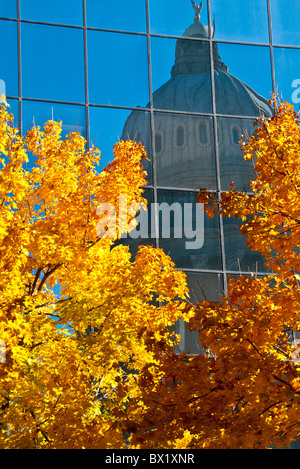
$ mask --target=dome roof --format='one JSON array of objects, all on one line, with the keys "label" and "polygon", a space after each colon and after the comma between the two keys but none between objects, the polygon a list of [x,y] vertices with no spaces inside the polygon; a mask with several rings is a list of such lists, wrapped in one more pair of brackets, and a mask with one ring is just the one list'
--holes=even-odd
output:
[{"label": "dome roof", "polygon": [[[215,169],[213,165],[215,160],[214,139],[209,117],[201,116],[201,114],[212,114],[212,72],[214,80],[214,89],[217,114],[233,116],[223,119],[218,119],[218,134],[219,156],[222,173],[222,186],[226,187],[233,179],[244,187],[252,176],[252,168],[244,162],[241,153],[239,138],[242,134],[253,134],[253,119],[244,119],[245,116],[255,118],[263,114],[267,117],[273,114],[272,108],[267,100],[242,81],[230,74],[228,68],[221,60],[217,44],[213,42],[212,49],[214,66],[212,71],[210,57],[210,43],[208,29],[197,20],[185,31],[183,37],[176,41],[175,60],[170,79],[153,93],[153,106],[155,110],[174,111],[178,112],[155,112],[153,141],[147,112],[133,111],[128,118],[124,126],[122,139],[131,138],[142,141],[148,154],[152,155],[152,145],[156,152],[156,175],[158,186],[191,188],[202,187],[215,187]],[[145,164],[145,170],[151,172],[151,162]]]},{"label": "dome roof", "polygon": [[192,25],[187,28],[183,34],[183,37],[190,37],[209,38],[209,31],[208,26],[203,25],[199,20],[198,22],[194,22]]},{"label": "dome roof", "polygon": [[[153,94],[153,102],[154,108],[180,111],[187,112],[208,113],[212,113],[211,84],[211,73],[207,71],[199,75],[189,74],[179,75],[175,75]],[[272,109],[268,101],[257,93],[249,86],[229,73],[222,70],[214,70],[214,78],[216,102],[216,110],[218,114],[227,114],[243,116],[258,116],[262,113],[267,116],[272,116]]]}]

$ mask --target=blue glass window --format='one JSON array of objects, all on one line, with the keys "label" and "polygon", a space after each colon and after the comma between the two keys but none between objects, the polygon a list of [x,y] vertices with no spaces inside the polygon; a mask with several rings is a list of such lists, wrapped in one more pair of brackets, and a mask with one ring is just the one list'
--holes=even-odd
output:
[{"label": "blue glass window", "polygon": [[219,40],[238,41],[260,43],[269,43],[268,15],[267,0],[227,0],[225,3],[224,0],[211,0],[211,17],[215,19],[215,30],[214,39]]},{"label": "blue glass window", "polygon": [[88,30],[88,57],[89,79],[89,102],[95,104],[104,104],[135,107],[138,106],[145,107],[149,101],[148,73],[147,50],[147,37],[133,34],[114,33]]},{"label": "blue glass window", "polygon": [[234,271],[239,272],[240,270],[244,272],[267,272],[268,269],[264,266],[265,260],[259,252],[253,251],[245,245],[246,237],[241,234],[240,230],[241,220],[230,217],[224,217],[223,219],[226,262],[226,267],[227,271]]},{"label": "blue glass window", "polygon": [[[202,187],[206,187],[210,189],[216,189],[216,180],[215,149],[213,135],[213,125],[211,117],[200,117],[193,115],[181,115],[177,113],[163,113],[155,112],[154,117],[155,134],[160,136],[161,143],[156,155],[156,162],[157,182],[159,186],[170,187],[179,187],[185,189],[196,189]],[[206,140],[205,145],[199,140],[199,120],[201,125],[205,127],[207,134],[203,138],[210,136],[210,140]]]},{"label": "blue glass window", "polygon": [[[221,274],[194,273],[190,272],[187,275],[187,284],[189,289],[190,295],[189,299],[192,303],[196,304],[201,301],[207,300],[212,301],[219,301],[224,292],[223,279]],[[176,324],[175,331],[179,333],[181,338],[179,348],[181,351],[194,353],[198,355],[201,350],[201,344],[199,340],[199,333],[196,331],[189,331],[185,322],[180,319]]]},{"label": "blue glass window", "polygon": [[146,32],[146,4],[145,0],[118,0],[110,1],[86,0],[87,18],[87,27],[110,29],[126,31]]},{"label": "blue glass window", "polygon": [[278,89],[278,93],[280,97],[289,102],[294,104],[295,108],[299,110],[300,96],[300,75],[299,71],[300,53],[300,49],[274,48],[275,75],[276,85]]},{"label": "blue glass window", "polygon": [[33,126],[33,125],[43,127],[46,122],[50,120],[58,121],[62,121],[62,137],[64,138],[68,133],[76,131],[80,133],[82,136],[86,137],[86,127],[85,106],[74,105],[45,102],[31,101],[23,100],[22,104],[23,126],[23,134]]},{"label": "blue glass window", "polygon": [[12,114],[14,115],[14,124],[16,127],[20,127],[19,120],[19,100],[17,99],[7,99],[7,103],[9,104],[9,108],[7,108],[7,111]]},{"label": "blue glass window", "polygon": [[1,65],[0,69],[1,91],[1,95],[4,89],[7,96],[18,96],[18,55],[17,32],[17,23],[13,21],[0,20],[0,41],[2,45],[4,44],[5,46],[1,48]]},{"label": "blue glass window", "polygon": [[221,60],[228,68],[228,72],[222,72],[215,75],[216,103],[216,107],[217,113],[223,114],[256,116],[260,116],[260,110],[257,103],[270,99],[273,91],[270,55],[269,47],[218,43],[218,49]]},{"label": "blue glass window", "polygon": [[189,112],[212,113],[211,80],[210,65],[209,44],[208,42],[190,39],[179,39],[151,37],[151,46],[152,79],[153,101],[154,108]]},{"label": "blue glass window", "polygon": [[57,0],[21,0],[20,3],[21,19],[48,22],[62,24],[79,25],[83,25],[83,5],[82,0],[63,0],[65,1]]},{"label": "blue glass window", "polygon": [[208,142],[207,127],[205,123],[200,123],[199,128],[199,137],[200,141],[202,144],[206,144]]},{"label": "blue glass window", "polygon": [[0,0],[0,16],[3,17],[13,18],[17,18],[17,1],[15,0]]},{"label": "blue glass window", "polygon": [[[195,13],[193,9],[190,1],[174,0],[163,0],[165,1],[149,0],[150,20],[150,32],[157,34],[165,34],[169,35],[182,36],[184,32],[193,22]],[[208,24],[207,13],[207,2],[203,0],[203,8],[201,12],[201,21],[206,25]],[[201,2],[197,1],[194,3],[198,4]]]},{"label": "blue glass window", "polygon": [[[221,270],[221,253],[219,223],[218,216],[210,220],[205,213],[202,218],[200,214],[200,206],[196,204],[196,192],[158,190],[159,218],[159,245],[173,260],[178,268]],[[191,216],[187,216],[188,212]]]},{"label": "blue glass window", "polygon": [[280,0],[271,0],[272,31],[273,39],[274,44],[285,45],[291,45],[300,46],[300,33],[299,26],[300,8],[300,4],[298,0],[290,0],[287,2]]},{"label": "blue glass window", "polygon": [[183,146],[184,144],[184,129],[181,127],[180,126],[177,130],[177,145],[179,146]]},{"label": "blue glass window", "polygon": [[147,181],[152,184],[152,161],[150,116],[150,112],[140,111],[137,110],[132,112],[122,109],[117,109],[101,107],[97,107],[89,106],[90,135],[90,143],[95,145],[101,152],[101,168],[103,169],[113,158],[113,146],[120,140],[133,140],[144,145],[147,156],[151,161],[143,160],[144,166],[148,174]]},{"label": "blue glass window", "polygon": [[245,190],[249,192],[251,190],[248,185],[249,181],[254,179],[255,175],[253,171],[253,162],[248,160],[246,162],[243,157],[244,156],[239,141],[242,136],[244,141],[246,141],[247,135],[251,135],[255,132],[254,120],[250,119],[239,119],[227,117],[225,118],[218,118],[217,122],[219,139],[218,148],[221,185],[221,190],[226,190],[233,181],[237,190]]},{"label": "blue glass window", "polygon": [[156,134],[155,137],[155,149],[156,153],[160,153],[162,150],[162,138],[161,134]]},{"label": "blue glass window", "polygon": [[85,102],[84,61],[83,31],[79,29],[24,23],[22,26],[22,93],[24,97],[66,101],[75,102]]}]

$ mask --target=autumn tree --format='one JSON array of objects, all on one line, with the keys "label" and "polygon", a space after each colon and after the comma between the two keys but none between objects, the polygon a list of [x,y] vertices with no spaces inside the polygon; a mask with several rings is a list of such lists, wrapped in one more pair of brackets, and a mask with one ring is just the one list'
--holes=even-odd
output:
[{"label": "autumn tree", "polygon": [[[179,299],[186,298],[187,290],[184,274],[177,271],[169,258],[162,251],[143,245],[133,260],[126,245],[114,243],[122,234],[134,228],[134,217],[143,199],[143,188],[146,182],[141,160],[145,155],[143,147],[131,141],[117,143],[114,148],[114,160],[102,171],[98,170],[100,151],[96,148],[86,149],[85,139],[74,131],[63,138],[61,124],[50,120],[43,128],[33,127],[24,138],[13,124],[13,116],[2,106],[0,112],[0,194],[0,341],[6,347],[0,358],[0,449],[45,448],[122,448],[126,446],[126,436],[132,429],[130,418],[126,411],[129,402],[138,396],[139,372],[148,368],[155,375],[156,360],[153,340],[161,350],[177,341],[170,327],[184,312]],[[126,217],[119,203],[121,196],[132,209]],[[99,207],[115,207],[115,212],[99,211]]]},{"label": "autumn tree", "polygon": [[[260,117],[256,123],[256,132],[242,145],[245,160],[252,160],[256,178],[249,184],[252,194],[239,192],[231,185],[227,191],[216,196],[204,189],[199,192],[198,201],[205,203],[208,216],[213,217],[216,212],[227,217],[241,218],[241,230],[249,247],[263,255],[270,273],[263,278],[258,278],[254,273],[246,277],[238,276],[229,280],[228,291],[219,302],[198,302],[195,316],[189,321],[189,329],[198,331],[200,340],[205,352],[192,356],[176,355],[172,349],[162,352],[156,344],[157,373],[149,372],[147,366],[140,375],[140,399],[144,404],[144,417],[136,416],[135,432],[131,436],[132,447],[252,449],[274,447],[278,448],[287,447],[300,435],[300,345],[295,339],[300,328],[300,267],[299,260],[300,238],[300,130],[298,117],[292,105],[285,103],[279,104],[274,97],[274,117],[268,118]],[[157,384],[156,378],[158,371],[165,379]]]}]

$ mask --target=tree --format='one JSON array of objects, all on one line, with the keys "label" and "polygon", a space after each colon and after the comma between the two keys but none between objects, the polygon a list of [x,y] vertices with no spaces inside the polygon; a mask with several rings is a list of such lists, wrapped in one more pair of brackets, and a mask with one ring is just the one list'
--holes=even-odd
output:
[{"label": "tree", "polygon": [[[101,172],[97,171],[100,155],[99,149],[85,150],[85,139],[75,132],[61,138],[61,124],[50,120],[43,128],[33,127],[23,138],[13,124],[13,116],[1,105],[0,116],[0,150],[2,154],[0,177],[0,338],[5,347],[5,359],[0,360],[0,448],[126,448],[124,433],[131,430],[129,418],[126,412],[128,402],[137,396],[140,370],[155,368],[155,354],[151,347],[153,339],[162,350],[177,341],[170,327],[181,315],[186,316],[181,301],[187,294],[185,275],[175,269],[170,259],[161,250],[142,245],[133,261],[127,246],[114,242],[134,227],[134,217],[143,199],[143,187],[146,183],[141,160],[145,155],[143,146],[130,141],[115,144],[113,161]],[[125,214],[120,203],[120,197],[132,210]]]},{"label": "tree", "polygon": [[171,348],[163,353],[156,345],[156,357],[159,371],[164,379],[157,383],[154,375],[150,376],[147,368],[140,375],[140,399],[144,406],[144,417],[137,416],[135,430],[131,438],[132,447],[209,448],[249,448],[288,447],[300,434],[300,345],[294,338],[300,328],[299,314],[300,310],[299,256],[300,240],[300,130],[298,116],[291,105],[287,103],[278,104],[274,96],[274,116],[267,119],[261,116],[256,123],[256,132],[243,143],[244,158],[252,160],[256,177],[249,185],[253,194],[238,192],[232,184],[227,191],[216,196],[204,189],[199,192],[198,201],[205,203],[207,212],[212,218],[216,212],[224,216],[233,216],[242,220],[241,231],[246,237],[245,242],[251,249],[261,252],[271,273],[260,279],[255,274],[229,279],[228,291],[219,302],[200,302],[196,307],[196,314],[189,320],[189,329],[199,331],[199,339],[206,353],[192,356],[176,355]]}]

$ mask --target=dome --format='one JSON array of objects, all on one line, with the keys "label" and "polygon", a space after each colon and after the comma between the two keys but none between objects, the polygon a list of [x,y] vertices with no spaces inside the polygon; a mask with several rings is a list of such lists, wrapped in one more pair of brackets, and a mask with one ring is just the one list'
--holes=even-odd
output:
[{"label": "dome", "polygon": [[[193,24],[187,28],[182,37],[176,41],[175,60],[170,79],[153,93],[153,109],[168,111],[177,111],[177,113],[155,112],[154,117],[157,181],[159,186],[188,188],[195,189],[201,187],[216,188],[216,180],[214,133],[209,117],[194,116],[187,113],[212,114],[212,97],[209,32],[208,27],[203,25],[196,16]],[[268,101],[243,82],[229,73],[228,67],[221,60],[216,42],[212,48],[214,63],[213,75],[217,113],[241,117],[218,119],[218,137],[220,164],[222,168],[223,186],[227,186],[233,180],[237,180],[243,188],[251,177],[252,167],[243,160],[238,139],[245,132],[251,135],[254,129],[252,120],[243,119],[242,116],[258,117],[262,114],[272,116],[272,109]],[[145,121],[145,114],[134,110],[125,123],[122,139],[133,138],[138,136],[145,146],[147,152],[151,155],[151,127]],[[178,114],[179,110],[185,114]]]}]

